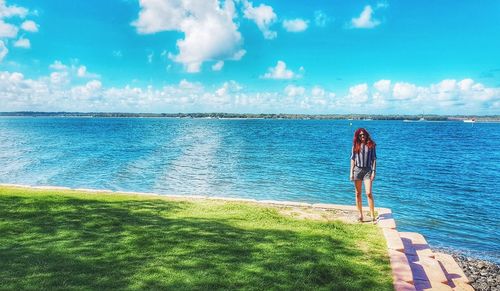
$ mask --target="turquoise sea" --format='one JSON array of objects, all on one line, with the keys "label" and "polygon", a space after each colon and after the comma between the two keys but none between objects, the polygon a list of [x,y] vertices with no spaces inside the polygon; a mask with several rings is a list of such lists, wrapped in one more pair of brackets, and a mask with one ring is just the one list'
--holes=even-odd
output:
[{"label": "turquoise sea", "polygon": [[369,121],[226,119],[82,118],[20,118],[0,117],[0,183],[8,183],[151,192],[167,194],[188,194],[342,204],[354,204],[353,186],[349,179],[349,159],[353,131],[358,127],[366,127],[377,143],[378,168],[374,191],[376,206],[392,208],[400,231],[416,231],[422,233],[433,247],[444,247],[500,263],[500,150],[500,123]]}]

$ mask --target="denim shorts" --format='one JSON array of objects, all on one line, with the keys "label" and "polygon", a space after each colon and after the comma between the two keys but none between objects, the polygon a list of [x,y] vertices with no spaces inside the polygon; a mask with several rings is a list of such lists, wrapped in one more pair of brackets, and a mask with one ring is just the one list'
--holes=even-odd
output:
[{"label": "denim shorts", "polygon": [[354,180],[367,180],[371,178],[372,170],[371,168],[366,167],[362,168],[355,166],[354,169]]}]

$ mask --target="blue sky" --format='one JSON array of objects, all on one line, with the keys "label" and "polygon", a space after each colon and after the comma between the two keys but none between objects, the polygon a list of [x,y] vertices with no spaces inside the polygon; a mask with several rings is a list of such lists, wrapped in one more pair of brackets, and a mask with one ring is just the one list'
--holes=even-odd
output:
[{"label": "blue sky", "polygon": [[467,114],[500,114],[500,1],[327,1],[323,0],[297,1],[200,0],[28,1],[0,1],[0,111],[34,110],[49,111],[201,112],[284,113]]}]

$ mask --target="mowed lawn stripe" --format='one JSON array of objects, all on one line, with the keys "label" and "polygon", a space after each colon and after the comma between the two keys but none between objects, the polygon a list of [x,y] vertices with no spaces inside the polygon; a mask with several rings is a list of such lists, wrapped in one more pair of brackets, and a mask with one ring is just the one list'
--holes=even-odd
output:
[{"label": "mowed lawn stripe", "polygon": [[1,289],[168,289],[183,290],[238,289],[256,290],[269,289],[332,290],[393,290],[391,272],[385,242],[381,231],[373,225],[348,224],[338,221],[318,221],[285,216],[275,207],[251,203],[216,200],[187,200],[125,194],[89,193],[78,191],[0,187],[0,275]]}]

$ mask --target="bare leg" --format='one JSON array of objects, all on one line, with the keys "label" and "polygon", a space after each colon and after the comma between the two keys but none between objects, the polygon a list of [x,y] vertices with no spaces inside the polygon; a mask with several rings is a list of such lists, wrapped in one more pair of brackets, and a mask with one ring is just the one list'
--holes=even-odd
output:
[{"label": "bare leg", "polygon": [[360,180],[355,180],[354,182],[355,186],[356,202],[356,206],[358,210],[359,214],[359,218],[362,222],[363,218],[362,205],[362,181]]},{"label": "bare leg", "polygon": [[365,192],[367,196],[368,200],[368,202],[372,219],[372,221],[376,221],[375,220],[374,201],[372,191],[372,184],[373,182],[369,179],[365,179],[364,182],[365,188]]}]

